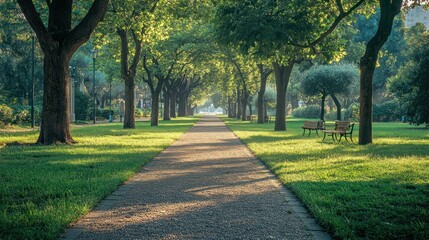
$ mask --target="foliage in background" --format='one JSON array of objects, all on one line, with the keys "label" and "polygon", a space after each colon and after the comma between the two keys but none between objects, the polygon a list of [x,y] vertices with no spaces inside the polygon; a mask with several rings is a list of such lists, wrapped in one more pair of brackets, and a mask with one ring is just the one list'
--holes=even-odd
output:
[{"label": "foliage in background", "polygon": [[390,91],[396,95],[400,103],[404,113],[408,118],[409,122],[416,125],[424,124],[429,127],[429,96],[428,98],[429,89],[429,33],[423,24],[418,24],[409,30],[408,35],[409,36],[407,56],[407,62],[404,66],[400,68],[398,74],[390,80],[389,87]]}]

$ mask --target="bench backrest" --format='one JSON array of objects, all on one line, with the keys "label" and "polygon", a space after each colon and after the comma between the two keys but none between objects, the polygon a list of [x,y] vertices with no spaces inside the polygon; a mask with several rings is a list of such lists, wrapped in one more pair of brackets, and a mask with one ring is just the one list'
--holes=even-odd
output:
[{"label": "bench backrest", "polygon": [[354,123],[350,123],[349,121],[336,121],[335,124],[335,130],[338,131],[342,131],[346,132],[350,131],[351,134],[352,132],[354,127]]},{"label": "bench backrest", "polygon": [[312,121],[304,121],[304,127],[309,128],[317,128],[318,126],[318,122]]}]

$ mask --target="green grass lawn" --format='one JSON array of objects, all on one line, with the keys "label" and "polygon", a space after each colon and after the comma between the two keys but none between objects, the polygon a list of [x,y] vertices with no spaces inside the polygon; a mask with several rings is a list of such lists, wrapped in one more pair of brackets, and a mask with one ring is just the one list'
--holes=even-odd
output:
[{"label": "green grass lawn", "polygon": [[[255,124],[224,118],[227,124],[248,146],[307,206],[312,213],[334,238],[347,239],[429,239],[429,129],[400,123],[374,123],[374,144],[363,146],[347,143],[343,140],[340,144],[333,143],[329,137],[323,143],[314,133],[310,137],[302,136],[303,119],[287,119],[287,132],[273,132],[273,124]],[[355,127],[354,135],[356,143],[359,129]]]},{"label": "green grass lawn", "polygon": [[66,227],[88,211],[130,177],[141,167],[190,128],[198,117],[176,119],[169,122],[161,122],[159,127],[151,127],[149,122],[138,122],[135,130],[124,130],[119,123],[104,125],[77,127],[73,128],[72,135],[79,144],[71,145],[49,146],[36,146],[32,144],[37,140],[37,132],[16,132],[12,133],[0,132],[0,239],[56,239]]}]

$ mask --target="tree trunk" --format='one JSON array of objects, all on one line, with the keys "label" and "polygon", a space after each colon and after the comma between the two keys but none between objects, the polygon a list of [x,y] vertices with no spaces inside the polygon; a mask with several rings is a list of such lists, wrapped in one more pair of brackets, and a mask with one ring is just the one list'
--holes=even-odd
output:
[{"label": "tree trunk", "polygon": [[44,144],[66,143],[67,144],[75,142],[71,136],[70,129],[69,96],[69,61],[75,52],[83,43],[87,42],[98,23],[103,17],[107,10],[108,0],[94,0],[86,16],[72,30],[72,0],[54,1],[50,1],[48,20],[48,27],[46,28],[40,16],[31,0],[18,0],[17,2],[23,14],[36,35],[44,55],[44,85],[43,108],[41,129],[37,143]]},{"label": "tree trunk", "polygon": [[155,92],[152,92],[152,96],[151,98],[152,102],[151,117],[151,126],[158,126],[159,118],[159,93]]},{"label": "tree trunk", "polygon": [[320,118],[322,120],[324,120],[325,110],[325,102],[326,96],[327,95],[323,94],[321,99],[321,103]]},{"label": "tree trunk", "polygon": [[332,95],[330,95],[336,106],[337,110],[337,120],[340,121],[341,121],[342,118],[341,113],[341,104],[339,100],[338,100],[336,96],[331,94]]},{"label": "tree trunk", "polygon": [[233,118],[233,114],[232,111],[233,113],[233,108],[231,98],[232,97],[228,96],[228,116],[229,118]]},{"label": "tree trunk", "polygon": [[165,92],[164,93],[164,107],[163,112],[164,110],[163,120],[169,121],[171,120],[170,115],[170,97],[171,97],[169,92],[167,91]]},{"label": "tree trunk", "polygon": [[247,113],[247,108],[249,97],[249,93],[247,91],[243,90],[242,95],[241,104],[242,110],[242,114],[241,119],[242,121],[246,121],[247,120],[247,116],[246,111]]},{"label": "tree trunk", "polygon": [[181,117],[185,117],[186,115],[186,108],[187,103],[186,99],[187,97],[187,93],[185,93],[181,95],[180,94],[179,99],[178,116]]},{"label": "tree trunk", "polygon": [[37,143],[47,145],[59,143],[64,143],[69,144],[75,142],[71,136],[70,129],[69,96],[69,69],[68,62],[71,55],[57,49],[56,49],[51,53],[45,54],[44,61],[44,89],[45,89],[43,97],[43,111],[41,129]]},{"label": "tree trunk", "polygon": [[264,95],[266,90],[266,86],[267,80],[272,71],[273,70],[266,71],[265,72],[264,67],[262,64],[258,64],[259,71],[260,75],[261,82],[260,83],[260,88],[258,92],[257,109],[258,107],[258,123],[265,123],[265,119],[264,114],[265,116],[264,103]]},{"label": "tree trunk", "polygon": [[402,0],[379,0],[381,13],[377,31],[373,38],[368,42],[364,56],[360,59],[360,108],[359,131],[359,145],[364,145],[372,143],[372,126],[373,114],[372,110],[373,104],[373,76],[377,60],[378,54],[381,48],[387,40],[391,33],[393,24],[394,17],[399,13],[402,5]]},{"label": "tree trunk", "polygon": [[242,112],[242,108],[241,101],[242,99],[241,92],[237,87],[237,110],[236,119],[241,119]]},{"label": "tree trunk", "polygon": [[175,92],[173,92],[170,97],[170,114],[171,118],[175,118],[177,117],[176,112],[176,105],[177,97]]},{"label": "tree trunk", "polygon": [[126,129],[134,129],[135,127],[135,93],[134,95],[135,87],[135,83],[134,78],[130,77],[128,77],[124,79],[125,87],[125,104],[124,121],[123,128]]},{"label": "tree trunk", "polygon": [[287,65],[281,65],[278,63],[273,63],[274,70],[276,81],[277,102],[276,103],[276,115],[274,131],[286,131],[286,92],[290,77],[295,61],[291,59]]}]

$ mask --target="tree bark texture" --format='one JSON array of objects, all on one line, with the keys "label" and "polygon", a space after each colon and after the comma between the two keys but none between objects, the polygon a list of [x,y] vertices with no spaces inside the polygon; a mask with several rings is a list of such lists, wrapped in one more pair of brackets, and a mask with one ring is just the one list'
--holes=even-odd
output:
[{"label": "tree bark texture", "polygon": [[176,112],[176,108],[177,96],[175,91],[173,91],[170,98],[170,114],[171,118],[176,118],[177,116]]},{"label": "tree bark texture", "polygon": [[368,42],[364,56],[360,59],[360,109],[359,132],[359,145],[364,145],[372,143],[372,131],[373,109],[373,76],[379,52],[381,48],[387,40],[391,33],[394,19],[395,17],[400,11],[402,4],[402,0],[379,0],[381,13],[377,31],[373,38]]},{"label": "tree bark texture", "polygon": [[[129,49],[128,34],[127,30],[119,28],[116,33],[120,36],[121,44],[121,76],[124,81],[125,85],[125,105],[124,122],[123,129],[134,129],[135,127],[135,89],[135,79],[137,70],[137,66],[140,58],[142,47],[142,42],[133,31],[132,34],[135,45],[134,56],[131,65],[129,65]],[[133,88],[131,89],[131,85]]]},{"label": "tree bark texture", "polygon": [[274,131],[286,131],[286,92],[292,70],[295,62],[294,60],[290,60],[287,65],[282,65],[278,63],[274,62],[273,67],[275,75],[276,83],[277,100],[276,105],[276,115]]},{"label": "tree bark texture", "polygon": [[178,116],[180,117],[184,117],[188,114],[186,112],[187,104],[187,97],[188,99],[187,93],[184,93],[179,96]]},{"label": "tree bark texture", "polygon": [[264,97],[266,89],[266,86],[267,80],[272,71],[271,69],[264,69],[264,68],[263,64],[258,64],[259,71],[260,75],[260,88],[258,92],[257,109],[258,107],[258,123],[265,123],[264,110]]},{"label": "tree bark texture", "polygon": [[249,93],[247,91],[243,90],[242,95],[241,104],[242,110],[242,114],[241,119],[242,121],[246,121],[247,120],[247,116],[246,111],[247,113],[247,108],[249,97]]},{"label": "tree bark texture", "polygon": [[241,102],[242,102],[241,100],[242,96],[241,92],[237,87],[237,110],[236,119],[241,119],[242,113],[242,106]]},{"label": "tree bark texture", "polygon": [[37,143],[47,145],[59,143],[64,143],[69,144],[75,142],[72,137],[70,131],[69,100],[69,83],[70,79],[69,64],[70,59],[78,48],[87,41],[95,28],[106,12],[107,8],[108,0],[95,0],[85,16],[75,28],[71,29],[72,4],[73,0],[52,0],[49,4],[48,27],[46,28],[35,7],[32,0],[17,0],[18,3],[24,16],[34,31],[44,55],[44,85],[43,108],[41,128]]},{"label": "tree bark texture", "polygon": [[326,95],[324,95],[326,94],[322,95],[321,102],[320,117],[321,120],[324,120],[325,110],[325,103]]},{"label": "tree bark texture", "polygon": [[135,83],[134,78],[126,78],[124,79],[125,85],[125,106],[124,119],[123,128],[126,129],[134,129],[135,127],[135,93],[134,95],[135,87]]},{"label": "tree bark texture", "polygon": [[151,126],[158,126],[159,120],[159,93],[153,92],[152,95],[151,99],[152,103],[151,114]]},{"label": "tree bark texture", "polygon": [[163,112],[164,110],[163,120],[169,121],[171,120],[170,115],[170,99],[171,97],[169,92],[167,91],[165,91],[164,94],[164,107]]},{"label": "tree bark texture", "polygon": [[337,110],[337,120],[340,121],[341,121],[342,118],[341,114],[342,116],[341,111],[341,104],[339,100],[338,100],[336,96],[331,94],[332,95],[330,95],[336,106]]}]

